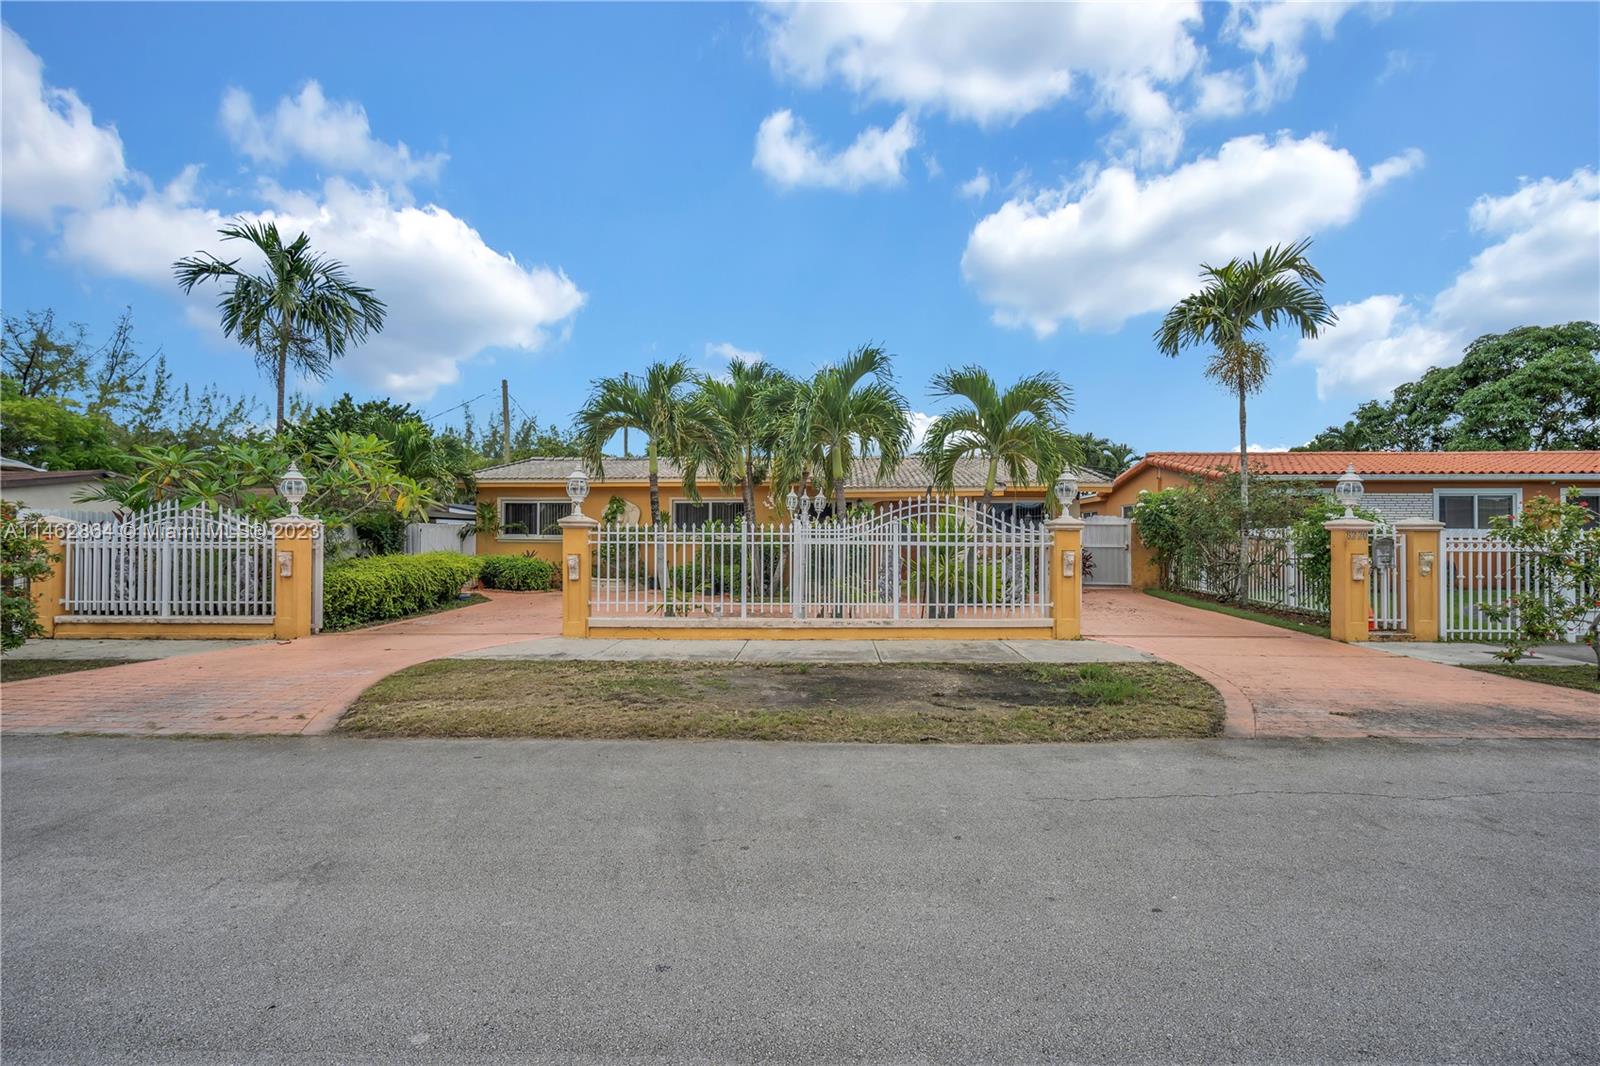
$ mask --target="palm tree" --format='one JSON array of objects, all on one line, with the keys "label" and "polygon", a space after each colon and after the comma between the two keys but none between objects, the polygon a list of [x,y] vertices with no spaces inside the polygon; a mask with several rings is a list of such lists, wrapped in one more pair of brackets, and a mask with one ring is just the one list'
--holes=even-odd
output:
[{"label": "palm tree", "polygon": [[1234,258],[1219,268],[1202,264],[1201,276],[1205,283],[1199,291],[1184,298],[1168,312],[1154,337],[1160,352],[1176,358],[1184,347],[1209,344],[1216,352],[1205,373],[1237,393],[1239,406],[1241,505],[1248,510],[1248,483],[1246,397],[1263,386],[1271,366],[1264,345],[1250,347],[1253,334],[1275,330],[1281,323],[1297,327],[1303,338],[1313,338],[1338,319],[1320,292],[1325,280],[1305,255],[1311,243],[1309,238],[1291,245],[1272,247],[1245,260]]},{"label": "palm tree", "polygon": [[879,346],[865,345],[848,354],[840,363],[820,368],[811,379],[795,387],[785,406],[785,440],[779,454],[774,487],[800,482],[809,474],[819,477],[822,489],[833,497],[835,515],[843,516],[849,472],[857,455],[878,454],[880,476],[888,476],[903,459],[910,442],[909,407],[904,397],[893,387],[891,357]]},{"label": "palm tree", "polygon": [[276,384],[276,429],[281,431],[284,423],[286,381],[291,364],[301,374],[323,379],[352,342],[360,342],[383,328],[387,307],[371,290],[351,282],[342,263],[314,253],[304,232],[285,246],[274,222],[233,222],[219,231],[223,240],[243,240],[255,246],[266,257],[266,272],[255,275],[237,269],[238,260],[224,261],[207,252],[180,259],[173,264],[178,283],[186,294],[201,282],[211,280],[228,286],[219,302],[224,333],[248,345]]},{"label": "palm tree", "polygon": [[740,486],[747,522],[755,518],[755,488],[767,475],[772,455],[783,439],[779,423],[771,414],[772,409],[792,395],[794,382],[786,373],[765,363],[735,360],[726,379],[707,376],[701,379],[695,399],[701,410],[715,419],[722,429],[719,451],[704,458],[716,469],[721,484],[726,487]]},{"label": "palm tree", "polygon": [[959,398],[967,404],[934,419],[921,450],[938,488],[950,489],[958,460],[975,455],[987,462],[982,502],[986,509],[992,503],[999,470],[1003,463],[1012,484],[1041,483],[1050,487],[1067,464],[1078,457],[1078,444],[1065,433],[1065,422],[1071,411],[1071,391],[1055,373],[1041,373],[1023,377],[1002,393],[987,370],[977,365],[943,371],[933,378],[930,389],[937,400]]},{"label": "palm tree", "polygon": [[697,500],[697,470],[704,457],[721,452],[724,430],[716,416],[695,400],[691,391],[696,379],[685,358],[651,364],[642,376],[629,374],[598,379],[575,421],[581,454],[597,476],[603,476],[604,448],[619,430],[635,429],[647,436],[646,451],[652,524],[657,523],[660,510],[659,461],[664,457],[680,463],[685,491]]},{"label": "palm tree", "polygon": [[1172,358],[1189,345],[1208,344],[1215,350],[1205,374],[1237,393],[1239,410],[1240,528],[1237,593],[1242,603],[1246,590],[1245,569],[1248,556],[1249,498],[1246,397],[1264,387],[1271,365],[1265,345],[1252,340],[1254,334],[1271,331],[1281,323],[1298,327],[1302,338],[1313,338],[1338,319],[1320,292],[1325,280],[1305,255],[1311,243],[1307,238],[1292,245],[1272,247],[1245,260],[1234,259],[1219,267],[1202,264],[1201,276],[1206,282],[1199,291],[1184,298],[1168,312],[1154,338],[1160,351]]}]

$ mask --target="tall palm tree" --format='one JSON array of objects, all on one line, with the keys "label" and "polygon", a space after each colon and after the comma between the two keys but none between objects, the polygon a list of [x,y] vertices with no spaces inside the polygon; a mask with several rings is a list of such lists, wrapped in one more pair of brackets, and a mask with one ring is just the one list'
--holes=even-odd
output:
[{"label": "tall palm tree", "polygon": [[1209,345],[1216,351],[1206,374],[1236,392],[1239,404],[1241,504],[1248,509],[1248,482],[1246,396],[1262,387],[1271,368],[1264,345],[1249,346],[1253,336],[1285,324],[1298,328],[1303,338],[1313,338],[1338,319],[1322,295],[1323,277],[1307,258],[1309,238],[1290,245],[1273,246],[1244,260],[1236,258],[1217,268],[1203,263],[1200,276],[1205,282],[1200,290],[1182,299],[1166,315],[1154,337],[1159,351],[1174,358],[1191,345]]},{"label": "tall palm tree", "polygon": [[351,282],[342,263],[314,253],[304,232],[285,246],[274,222],[234,222],[219,230],[222,240],[243,240],[254,246],[266,259],[266,271],[255,275],[238,270],[238,259],[224,261],[209,253],[182,258],[173,263],[177,282],[186,294],[202,281],[215,281],[227,287],[219,301],[224,335],[240,340],[254,351],[258,364],[272,376],[276,386],[276,430],[284,426],[286,381],[291,365],[301,374],[323,379],[352,342],[360,342],[383,328],[387,306],[368,289]]},{"label": "tall palm tree", "polygon": [[684,488],[696,500],[698,467],[706,456],[720,452],[723,431],[719,420],[694,399],[693,388],[696,378],[686,359],[681,358],[668,362],[653,362],[642,375],[629,374],[598,379],[575,421],[581,455],[598,476],[603,476],[604,448],[620,429],[639,430],[646,435],[651,524],[657,523],[660,510],[659,463],[663,457],[681,464]]},{"label": "tall palm tree", "polygon": [[1071,411],[1071,390],[1053,372],[1025,376],[1002,392],[986,369],[976,365],[941,372],[932,379],[931,390],[935,399],[962,399],[966,404],[937,417],[929,428],[922,451],[937,487],[950,489],[959,459],[976,455],[987,462],[982,503],[986,508],[992,503],[998,475],[1002,463],[1012,484],[1040,483],[1050,487],[1067,464],[1078,457],[1078,444],[1065,432],[1065,422]]},{"label": "tall palm tree", "polygon": [[1205,374],[1237,393],[1239,414],[1240,519],[1237,594],[1242,603],[1246,590],[1245,570],[1248,558],[1249,492],[1246,398],[1263,387],[1271,368],[1266,346],[1252,339],[1256,334],[1269,332],[1282,323],[1298,328],[1303,338],[1313,338],[1338,319],[1322,295],[1323,277],[1305,255],[1311,242],[1307,239],[1285,246],[1274,246],[1247,259],[1233,259],[1219,268],[1202,264],[1203,288],[1180,301],[1166,315],[1154,338],[1160,351],[1173,358],[1190,345],[1209,345],[1215,350]]},{"label": "tall palm tree", "polygon": [[765,363],[737,360],[731,363],[728,378],[703,377],[694,398],[702,410],[716,419],[722,430],[717,453],[705,457],[725,487],[740,486],[747,521],[755,520],[755,488],[769,473],[772,454],[782,443],[781,423],[771,415],[772,408],[792,395],[794,380],[782,371]]},{"label": "tall palm tree", "polygon": [[819,478],[823,490],[833,497],[835,515],[844,515],[845,491],[853,461],[859,455],[878,454],[880,476],[887,476],[902,462],[910,443],[909,407],[904,397],[893,387],[891,357],[879,346],[865,345],[848,354],[840,363],[823,367],[793,390],[786,407],[785,441],[780,452],[774,488],[803,480],[808,473]]}]

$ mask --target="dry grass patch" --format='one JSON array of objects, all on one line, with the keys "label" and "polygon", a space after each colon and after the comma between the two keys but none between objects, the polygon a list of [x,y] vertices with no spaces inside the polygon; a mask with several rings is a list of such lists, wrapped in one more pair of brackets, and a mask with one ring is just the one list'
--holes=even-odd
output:
[{"label": "dry grass patch", "polygon": [[1223,703],[1213,688],[1195,676],[1171,664],[1010,665],[724,664],[440,660],[403,670],[370,688],[338,724],[348,735],[391,737],[703,738],[818,741],[1002,743],[1214,736],[1222,731]]}]

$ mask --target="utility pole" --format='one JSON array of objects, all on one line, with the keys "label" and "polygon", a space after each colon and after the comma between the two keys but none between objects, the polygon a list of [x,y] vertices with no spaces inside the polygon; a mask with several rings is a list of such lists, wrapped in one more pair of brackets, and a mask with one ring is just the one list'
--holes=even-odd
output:
[{"label": "utility pole", "polygon": [[[630,457],[629,440],[629,431],[628,427],[624,426],[624,457]],[[630,372],[624,372],[623,379],[625,384],[630,383],[631,377]]]},{"label": "utility pole", "polygon": [[501,380],[503,432],[502,441],[502,461],[508,464],[511,460],[511,439],[509,390],[507,378]]}]

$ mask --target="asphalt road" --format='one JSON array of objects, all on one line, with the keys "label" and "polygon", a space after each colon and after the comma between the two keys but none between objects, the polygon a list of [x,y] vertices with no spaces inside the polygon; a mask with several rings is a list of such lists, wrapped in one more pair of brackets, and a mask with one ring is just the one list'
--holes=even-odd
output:
[{"label": "asphalt road", "polygon": [[219,742],[7,737],[3,746],[2,1053],[7,1063],[123,1062],[934,1061],[1574,1062],[1600,1059],[1600,746],[1580,742],[1412,743],[1380,741],[943,748],[684,743],[271,740]]}]

